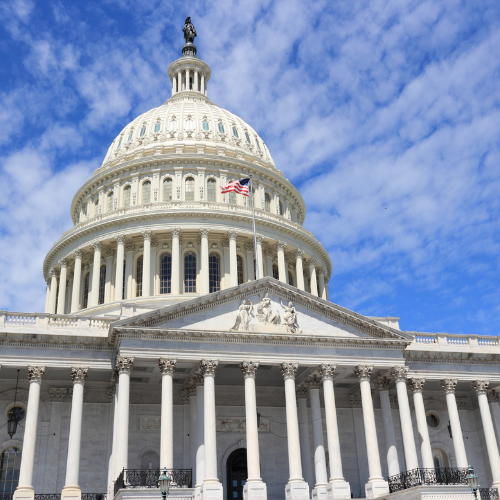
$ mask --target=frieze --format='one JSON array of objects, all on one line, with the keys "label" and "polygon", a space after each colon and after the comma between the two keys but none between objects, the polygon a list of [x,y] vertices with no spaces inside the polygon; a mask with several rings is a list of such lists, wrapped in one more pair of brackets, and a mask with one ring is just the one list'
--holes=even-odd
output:
[{"label": "frieze", "polygon": [[[246,433],[246,419],[243,417],[240,418],[236,417],[217,417],[216,426],[216,431],[221,433],[234,432],[242,433]],[[259,422],[259,426],[258,428],[259,432],[270,432],[270,423],[269,419],[261,417]]]}]

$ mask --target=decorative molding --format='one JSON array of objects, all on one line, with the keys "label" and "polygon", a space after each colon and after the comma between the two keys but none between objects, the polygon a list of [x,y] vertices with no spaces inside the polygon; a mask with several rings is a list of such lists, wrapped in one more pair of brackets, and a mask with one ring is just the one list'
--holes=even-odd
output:
[{"label": "decorative molding", "polygon": [[370,379],[373,368],[372,366],[364,365],[359,365],[355,367],[354,372],[356,376],[361,380],[359,381],[369,381]]},{"label": "decorative molding", "polygon": [[42,379],[45,373],[46,368],[41,366],[28,366],[28,379],[30,383],[33,382],[41,382]]},{"label": "decorative molding", "polygon": [[124,244],[126,242],[126,238],[125,235],[119,235],[115,237],[115,238],[118,244]]},{"label": "decorative molding", "polygon": [[240,365],[240,367],[243,373],[244,378],[254,378],[256,377],[256,373],[259,366],[259,362],[247,361],[243,361]]},{"label": "decorative molding", "polygon": [[359,394],[353,394],[349,395],[349,400],[352,408],[362,408],[362,403],[361,394],[357,393]]},{"label": "decorative molding", "polygon": [[443,379],[441,382],[441,386],[444,390],[446,394],[450,393],[454,393],[458,380],[456,379]]},{"label": "decorative molding", "polygon": [[396,383],[401,382],[405,382],[408,374],[409,368],[404,366],[396,366],[391,369],[391,374],[394,378],[396,382]]},{"label": "decorative molding", "polygon": [[125,248],[126,252],[133,252],[135,248],[135,244],[132,242],[128,242],[127,244],[126,242]]},{"label": "decorative molding", "polygon": [[278,241],[276,244],[276,250],[279,251],[284,251],[286,246],[286,243],[282,242],[283,241]]},{"label": "decorative molding", "polygon": [[298,369],[298,363],[288,362],[286,362],[281,364],[281,372],[285,380],[288,379],[295,379],[296,373]]},{"label": "decorative molding", "polygon": [[481,395],[486,395],[488,391],[489,381],[487,380],[477,380],[470,383],[471,386],[475,391],[478,396]]},{"label": "decorative molding", "polygon": [[141,233],[145,241],[146,240],[150,240],[151,242],[152,235],[152,231],[148,230],[146,230]]},{"label": "decorative molding", "polygon": [[321,376],[322,380],[333,380],[336,367],[335,365],[329,364],[321,364],[320,366]]},{"label": "decorative molding", "polygon": [[81,259],[82,257],[83,251],[80,249],[76,249],[73,253],[74,258],[77,259],[77,258]]},{"label": "decorative molding", "polygon": [[208,237],[210,230],[209,228],[204,228],[200,229],[200,234],[202,238],[208,238]]},{"label": "decorative molding", "polygon": [[469,403],[469,401],[467,397],[457,397],[456,400],[457,408],[460,409],[466,409]]},{"label": "decorative molding", "polygon": [[238,231],[231,230],[227,232],[228,239],[231,240],[236,240],[238,233]]},{"label": "decorative molding", "polygon": [[60,259],[58,263],[62,269],[64,267],[66,268],[68,265],[68,260],[65,258],[61,259]]},{"label": "decorative molding", "polygon": [[407,380],[407,384],[410,389],[414,392],[412,393],[421,393],[423,390],[425,383],[425,379],[423,378],[413,378]]},{"label": "decorative molding", "polygon": [[178,238],[180,236],[181,230],[180,228],[172,228],[171,230],[172,238],[176,237]]},{"label": "decorative molding", "polygon": [[[246,434],[246,419],[243,417],[217,417],[216,424],[216,431],[224,433],[232,432]],[[263,432],[270,432],[270,423],[269,419],[263,418],[261,416],[258,431]]]},{"label": "decorative molding", "polygon": [[296,398],[299,399],[306,399],[308,394],[308,386],[304,384],[302,384],[296,387]]},{"label": "decorative molding", "polygon": [[208,359],[204,359],[206,360],[202,360],[200,366],[203,376],[204,377],[210,376],[215,377],[216,372],[218,365],[218,360]]},{"label": "decorative molding", "polygon": [[378,376],[375,380],[375,384],[376,388],[380,391],[389,391],[392,381],[390,378],[383,376]]},{"label": "decorative molding", "polygon": [[85,384],[88,372],[88,368],[78,367],[72,367],[71,370],[71,376],[73,383],[80,383]]},{"label": "decorative molding", "polygon": [[500,394],[498,391],[494,390],[489,390],[487,391],[488,401],[490,403],[500,403]]},{"label": "decorative molding", "polygon": [[162,374],[163,375],[167,374],[168,375],[173,375],[175,371],[177,360],[178,359],[172,359],[160,358],[158,361],[158,365]]},{"label": "decorative molding", "polygon": [[94,252],[101,251],[101,250],[103,246],[102,242],[98,241],[99,242],[92,243],[91,247],[92,246],[94,250]]},{"label": "decorative molding", "polygon": [[[323,373],[321,376],[317,374],[312,374],[307,377],[305,382],[308,389],[319,389],[321,385],[322,382],[327,379],[333,379],[333,375],[329,375],[324,376]],[[321,365],[324,366],[333,366],[331,365]],[[333,374],[333,370],[332,373]]]},{"label": "decorative molding", "polygon": [[64,398],[64,396],[68,393],[67,388],[62,388],[50,387],[49,390],[50,397],[53,402],[62,402]]},{"label": "decorative molding", "polygon": [[139,430],[142,431],[157,431],[161,430],[161,417],[147,416],[148,417],[141,416],[139,419]]},{"label": "decorative molding", "polygon": [[129,357],[117,356],[116,359],[116,370],[120,373],[131,373],[133,366],[134,362],[134,358],[133,357]]}]

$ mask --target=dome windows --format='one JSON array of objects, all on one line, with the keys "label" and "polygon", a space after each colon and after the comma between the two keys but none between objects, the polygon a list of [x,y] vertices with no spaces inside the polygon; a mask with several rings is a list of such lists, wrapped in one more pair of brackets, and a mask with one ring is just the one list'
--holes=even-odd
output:
[{"label": "dome windows", "polygon": [[109,191],[107,195],[107,206],[106,208],[107,212],[111,212],[113,209],[114,199],[114,195],[113,191]]},{"label": "dome windows", "polygon": [[209,293],[217,292],[220,291],[220,283],[221,279],[220,274],[221,276],[220,269],[220,258],[219,254],[215,252],[211,252],[209,256]]},{"label": "dome windows", "polygon": [[202,125],[202,129],[205,131],[209,131],[209,124],[206,118],[204,120],[203,118]]},{"label": "dome windows", "polygon": [[190,131],[194,130],[194,124],[192,119],[189,115],[185,121],[185,127],[186,131],[190,132]]},{"label": "dome windows", "polygon": [[137,258],[136,265],[136,297],[138,297],[142,296],[142,290],[143,268],[143,255],[141,255]]},{"label": "dome windows", "polygon": [[185,201],[194,201],[195,185],[194,186],[195,182],[193,177],[188,177],[185,182]]},{"label": "dome windows", "polygon": [[239,136],[237,128],[234,126],[232,127],[233,135],[235,138],[239,139]]},{"label": "dome windows", "polygon": [[177,121],[175,117],[173,117],[170,122],[169,125],[169,129],[172,133],[176,131],[177,131]]},{"label": "dome windows", "polygon": [[146,131],[146,127],[147,126],[143,125],[140,131],[140,137],[143,137],[145,135]]},{"label": "dome windows", "polygon": [[120,138],[117,146],[117,150],[119,150],[120,149],[123,137],[124,136],[120,136]]},{"label": "dome windows", "polygon": [[218,122],[218,127],[219,133],[224,134],[225,134],[225,130],[224,126],[222,122]]},{"label": "dome windows", "polygon": [[259,141],[256,137],[255,140],[258,150],[261,151],[261,149]]},{"label": "dome windows", "polygon": [[194,252],[187,252],[184,257],[184,293],[191,293],[196,292],[196,272],[197,274],[196,256]]},{"label": "dome windows", "polygon": [[212,178],[207,180],[207,200],[211,202],[215,202],[216,200],[216,180]]},{"label": "dome windows", "polygon": [[161,122],[157,122],[154,127],[154,133],[159,133],[161,129]]},{"label": "dome windows", "polygon": [[248,132],[245,132],[245,137],[248,144],[251,144],[250,136],[249,136]]},{"label": "dome windows", "polygon": [[165,253],[161,256],[160,263],[160,294],[171,293],[171,281],[172,261],[170,253]]},{"label": "dome windows", "polygon": [[123,205],[125,209],[126,208],[130,207],[131,199],[131,186],[129,185],[127,185],[124,189]]},{"label": "dome windows", "polygon": [[283,216],[284,215],[283,204],[281,200],[279,202],[279,215]]},{"label": "dome windows", "polygon": [[133,131],[132,129],[129,133],[127,140],[127,143],[130,143],[132,139],[133,135]]},{"label": "dome windows", "polygon": [[147,204],[151,202],[151,182],[146,180],[143,184],[142,191],[142,202],[143,204]]},{"label": "dome windows", "polygon": [[172,179],[170,178],[165,178],[163,182],[163,201],[172,201],[173,194]]},{"label": "dome windows", "polygon": [[269,194],[267,193],[265,193],[265,204],[264,208],[266,212],[271,212],[271,198]]}]

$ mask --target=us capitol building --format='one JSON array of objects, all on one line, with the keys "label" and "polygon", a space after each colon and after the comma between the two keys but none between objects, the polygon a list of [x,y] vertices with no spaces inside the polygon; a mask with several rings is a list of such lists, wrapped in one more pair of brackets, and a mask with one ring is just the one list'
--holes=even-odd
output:
[{"label": "us capitol building", "polygon": [[[400,331],[397,317],[366,317],[329,301],[330,257],[319,241],[302,226],[306,210],[301,195],[274,163],[264,140],[246,122],[209,100],[208,86],[212,71],[196,54],[194,26],[186,19],[184,53],[168,69],[173,95],[163,104],[134,119],[113,141],[102,164],[75,194],[70,208],[74,226],[51,247],[42,266],[47,286],[45,313],[0,312],[0,456],[0,500],[94,500],[162,498],[156,482],[164,466],[172,478],[169,496],[178,499],[213,500],[325,500],[359,498],[474,499],[465,477],[470,464],[479,478],[478,499],[497,499],[500,482],[499,436],[500,432],[500,337]],[[254,245],[251,199],[234,193],[221,194],[221,185],[252,176],[257,236]]]}]

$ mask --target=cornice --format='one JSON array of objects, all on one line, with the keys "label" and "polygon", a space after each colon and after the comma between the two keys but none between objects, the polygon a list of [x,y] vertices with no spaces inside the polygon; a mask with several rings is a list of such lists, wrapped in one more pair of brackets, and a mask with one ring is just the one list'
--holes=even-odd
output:
[{"label": "cornice", "polygon": [[39,348],[82,350],[115,351],[106,338],[97,339],[96,337],[69,337],[56,335],[24,334],[9,334],[0,338],[0,346],[4,347]]},{"label": "cornice", "polygon": [[497,365],[500,363],[500,354],[490,353],[474,353],[462,351],[453,352],[447,351],[417,351],[405,350],[403,354],[406,360],[411,362],[459,364],[474,364]]}]

